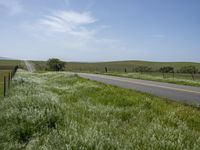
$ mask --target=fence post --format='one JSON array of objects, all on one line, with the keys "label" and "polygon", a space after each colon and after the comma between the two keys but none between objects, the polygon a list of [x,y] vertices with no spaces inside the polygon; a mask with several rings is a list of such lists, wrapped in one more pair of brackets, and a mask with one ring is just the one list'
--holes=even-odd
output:
[{"label": "fence post", "polygon": [[6,89],[7,91],[6,87],[7,89],[6,84],[6,76],[4,76],[4,98],[6,95]]},{"label": "fence post", "polygon": [[10,71],[8,74],[8,89],[10,89],[11,80],[10,75]]},{"label": "fence post", "polygon": [[14,68],[11,72],[11,79],[13,78],[13,74],[14,70],[13,72]]}]

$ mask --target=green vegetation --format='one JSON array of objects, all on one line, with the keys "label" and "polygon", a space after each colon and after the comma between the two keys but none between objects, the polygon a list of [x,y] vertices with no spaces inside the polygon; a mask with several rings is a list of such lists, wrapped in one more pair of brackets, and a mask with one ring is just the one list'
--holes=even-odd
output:
[{"label": "green vegetation", "polygon": [[8,97],[0,100],[0,122],[1,126],[0,135],[0,149],[38,149],[36,150],[45,149],[59,150],[70,149],[106,149],[104,150],[117,149],[170,149],[183,150],[181,149],[196,150],[200,149],[200,109],[161,99],[153,96],[129,90],[119,88],[83,79],[73,74],[61,72],[51,73],[31,73],[20,71],[14,79],[14,87],[10,92]]},{"label": "green vegetation", "polygon": [[47,62],[47,69],[50,71],[63,71],[65,67],[65,63],[59,60],[60,59],[53,58],[51,60],[50,58]]},{"label": "green vegetation", "polygon": [[11,70],[13,70],[15,66],[19,65],[20,66],[22,67],[23,65],[24,64],[20,62],[22,61],[14,60],[0,60],[0,99],[3,95],[4,88],[3,90],[4,84],[4,76],[6,76],[8,80],[8,75],[9,71],[11,74]]},{"label": "green vegetation", "polygon": [[[159,71],[163,74],[163,78],[165,78],[165,74],[167,74],[167,73],[173,73],[173,75],[174,75],[174,68],[169,66],[166,67],[161,67]],[[173,76],[174,77],[174,76]]]},{"label": "green vegetation", "polygon": [[165,73],[163,79],[163,73],[152,72],[150,73],[128,73],[112,72],[108,72],[110,73],[105,73],[103,74],[110,75],[124,77],[132,78],[137,79],[147,80],[163,82],[178,84],[182,85],[199,86],[200,86],[200,74],[195,74],[194,76],[195,80],[193,80],[190,74],[170,73]]},{"label": "green vegetation", "polygon": [[25,66],[24,65],[21,61],[17,60],[0,60],[0,70],[4,70],[11,69],[15,66],[17,65],[21,66]]},{"label": "green vegetation", "polygon": [[4,77],[5,75],[8,79],[9,72],[10,73],[12,72],[9,70],[0,70],[0,99],[3,95],[4,87]]},{"label": "green vegetation", "polygon": [[108,71],[115,72],[124,72],[124,71],[126,67],[127,72],[131,72],[135,71],[138,67],[143,66],[150,69],[151,67],[151,71],[159,71],[160,68],[166,66],[170,66],[174,68],[175,70],[176,71],[181,69],[182,67],[187,66],[195,66],[199,71],[200,69],[200,63],[181,62],[156,62],[138,61],[118,61],[114,62],[110,62],[94,63],[75,63],[71,62],[67,63],[67,65],[66,69],[70,71],[87,71],[91,72],[92,71],[101,72],[105,72],[105,67],[107,67]]},{"label": "green vegetation", "polygon": [[[103,73],[107,73],[105,74],[120,76],[133,78],[140,79],[157,81],[166,82],[184,85],[199,86],[200,86],[200,73],[197,73],[200,68],[200,63],[180,62],[157,62],[135,61],[119,61],[117,62],[113,62],[91,63],[78,63],[70,62],[66,63],[65,68],[66,71],[82,72]],[[37,71],[44,71],[48,69],[49,68],[46,61],[31,61],[34,65]],[[18,61],[10,61],[7,60],[0,62],[0,68],[2,64],[14,64],[18,63],[21,68],[26,68],[22,62]],[[195,70],[194,74],[193,71],[191,74],[191,69],[195,69]],[[187,69],[190,68],[189,70]],[[195,81],[192,80],[194,79]]]},{"label": "green vegetation", "polygon": [[[159,71],[159,70],[161,67],[170,66],[174,68],[175,69],[174,71],[180,70],[182,67],[187,66],[195,66],[199,71],[200,69],[200,63],[182,62],[156,62],[138,61],[118,61],[114,62],[110,62],[92,63],[85,63],[71,62],[67,62],[65,69],[67,71],[76,71],[81,72],[79,71],[90,72],[105,72],[105,68],[106,66],[108,73],[109,71],[114,72],[124,72],[126,68],[127,72],[131,72],[135,71],[138,67],[143,66],[150,69],[151,67],[151,71]],[[45,70],[46,67],[47,69],[46,63],[45,61],[32,61],[37,70]]]},{"label": "green vegetation", "polygon": [[198,69],[194,66],[185,66],[181,68],[180,71],[182,73],[186,73],[191,74],[193,80],[195,80],[195,76],[194,76],[197,72],[198,74]]},{"label": "green vegetation", "polygon": [[134,68],[133,67],[133,71],[138,72],[142,72],[140,73],[147,72],[152,72],[152,68],[151,67],[143,66],[138,66]]}]

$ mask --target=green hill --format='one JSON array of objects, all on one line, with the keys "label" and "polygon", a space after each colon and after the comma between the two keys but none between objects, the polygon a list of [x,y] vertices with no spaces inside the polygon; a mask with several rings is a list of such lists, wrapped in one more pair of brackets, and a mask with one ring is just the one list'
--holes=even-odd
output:
[{"label": "green hill", "polygon": [[[147,66],[151,68],[152,68],[153,71],[155,71],[159,70],[160,67],[165,66],[171,66],[175,68],[175,70],[179,70],[181,67],[190,65],[195,66],[200,70],[200,63],[190,62],[160,62],[142,61],[114,61],[112,62],[96,62],[92,63],[88,62],[66,62],[66,71],[100,71],[100,72],[105,70],[105,67],[107,67],[109,71],[125,72],[124,71],[125,67],[126,68],[128,72],[132,72],[134,69],[135,68],[139,66]],[[0,67],[3,66],[12,66],[17,64],[21,64],[23,66],[19,60],[0,60]],[[37,70],[45,70],[46,66],[46,62],[44,61],[32,61],[32,62]]]},{"label": "green hill", "polygon": [[67,70],[74,71],[104,71],[105,67],[106,67],[111,71],[124,71],[125,68],[130,72],[134,70],[134,68],[138,67],[139,66],[146,66],[151,67],[153,71],[155,71],[159,70],[160,67],[165,66],[171,66],[175,68],[175,70],[179,70],[181,67],[186,66],[192,65],[197,67],[200,71],[200,63],[186,62],[159,62],[141,61],[117,61],[113,62],[108,62],[90,63],[84,63],[72,62],[68,62],[66,66]]},{"label": "green hill", "polygon": [[0,70],[5,70],[11,68],[13,68],[13,66],[20,65],[21,63],[21,61],[17,60],[0,60]]}]

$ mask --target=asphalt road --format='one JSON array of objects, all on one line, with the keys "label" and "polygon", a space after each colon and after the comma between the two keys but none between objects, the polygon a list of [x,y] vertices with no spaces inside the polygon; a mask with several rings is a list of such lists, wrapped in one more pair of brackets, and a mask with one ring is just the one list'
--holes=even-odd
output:
[{"label": "asphalt road", "polygon": [[131,89],[147,93],[164,98],[165,98],[181,102],[191,104],[200,105],[200,87],[196,87],[179,85],[174,84],[166,83],[151,81],[142,80],[134,79],[119,77],[103,75],[95,74],[82,73],[78,73],[78,74],[80,77],[96,81],[112,85],[118,86],[124,88]]}]

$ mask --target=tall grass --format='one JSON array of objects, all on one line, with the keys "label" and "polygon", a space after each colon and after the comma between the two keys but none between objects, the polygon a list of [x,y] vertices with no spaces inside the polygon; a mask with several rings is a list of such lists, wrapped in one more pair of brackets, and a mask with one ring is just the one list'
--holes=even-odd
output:
[{"label": "tall grass", "polygon": [[10,96],[0,100],[0,123],[1,127],[0,134],[0,149],[38,149],[36,150],[45,149],[59,150],[72,149],[97,149],[101,150],[120,149],[180,149],[196,150],[200,149],[200,111],[196,108],[191,107],[157,98],[152,96],[99,83],[79,78],[75,75],[68,73],[45,73],[39,74],[20,71],[14,79],[14,86],[9,94]]}]

